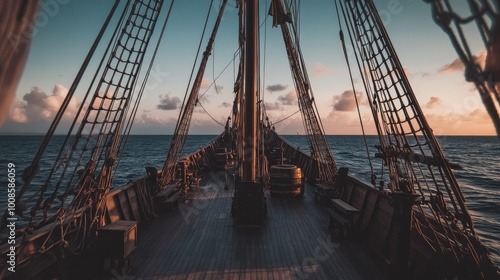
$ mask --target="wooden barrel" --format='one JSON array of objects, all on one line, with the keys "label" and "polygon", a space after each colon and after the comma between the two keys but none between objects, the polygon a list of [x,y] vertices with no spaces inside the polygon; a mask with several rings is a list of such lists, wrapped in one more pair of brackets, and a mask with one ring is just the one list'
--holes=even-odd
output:
[{"label": "wooden barrel", "polygon": [[301,168],[291,164],[283,164],[281,165],[274,165],[270,167],[269,175],[270,179],[269,183],[271,195],[290,195],[302,197],[304,193],[304,177]]}]

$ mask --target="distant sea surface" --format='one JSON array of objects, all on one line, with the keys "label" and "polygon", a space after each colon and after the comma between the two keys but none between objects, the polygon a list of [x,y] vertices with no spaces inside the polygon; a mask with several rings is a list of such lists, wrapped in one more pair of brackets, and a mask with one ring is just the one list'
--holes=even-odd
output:
[{"label": "distant sea surface", "polygon": [[[484,244],[489,250],[496,265],[500,268],[500,140],[496,137],[454,136],[437,137],[448,160],[462,166],[464,170],[455,170],[455,174],[462,188],[467,200],[467,205],[472,214],[477,232]],[[129,139],[113,183],[114,187],[120,186],[135,178],[145,175],[145,166],[162,167],[170,144],[171,136],[131,135]],[[19,187],[21,183],[20,174],[25,167],[29,165],[44,136],[0,136],[0,166],[2,166],[0,176],[0,208],[2,213],[6,206],[7,164],[10,162],[15,163]],[[362,136],[327,136],[336,160],[339,167],[349,167],[349,174],[369,182],[371,173]],[[212,135],[194,135],[188,137],[183,153],[187,155],[214,140],[218,136]],[[46,157],[42,160],[41,175],[49,170],[63,140],[63,136],[55,136],[47,150]],[[307,152],[308,148],[307,141],[303,135],[283,136],[290,143]],[[371,156],[377,151],[372,147],[378,142],[376,136],[368,136],[368,145]],[[381,159],[372,159],[375,173],[380,173],[381,167]]]}]

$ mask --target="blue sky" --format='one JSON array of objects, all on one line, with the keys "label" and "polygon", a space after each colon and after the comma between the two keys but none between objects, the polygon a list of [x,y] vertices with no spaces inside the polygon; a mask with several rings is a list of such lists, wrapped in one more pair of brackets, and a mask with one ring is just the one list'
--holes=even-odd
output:
[{"label": "blue sky", "polygon": [[[430,6],[419,0],[375,1],[419,101],[436,134],[455,135],[494,135],[494,129],[486,114],[476,91],[464,80],[463,71],[455,61],[457,56],[447,37],[432,20]],[[114,1],[90,0],[42,0],[43,5],[35,28],[30,55],[16,94],[16,100],[11,111],[11,117],[0,129],[0,133],[46,132],[57,108],[74,78],[84,58]],[[177,0],[165,34],[137,118],[134,133],[147,134],[172,134],[179,111],[179,102],[183,99],[204,21],[211,1],[191,0]],[[338,36],[339,29],[332,0],[301,1],[301,42],[317,104],[327,134],[361,134],[356,111],[350,106],[339,106],[352,104],[352,97],[348,93],[351,87]],[[237,11],[234,1],[230,0],[221,24],[213,55],[208,64],[201,93],[207,91],[201,103],[213,117],[223,123],[230,112],[233,95],[232,91],[237,61],[230,63],[237,46]],[[261,54],[262,73],[267,73],[262,82],[264,98],[271,120],[277,121],[290,115],[298,109],[280,30],[272,27],[270,20],[261,28],[261,45],[266,49]],[[193,120],[191,134],[217,134],[223,129],[208,117],[201,109],[197,107]],[[287,134],[303,133],[300,116],[296,115],[276,126],[279,132]],[[78,105],[93,73],[89,73],[84,78],[70,109],[74,111]],[[375,133],[367,106],[361,106],[361,113],[370,133]],[[207,32],[207,37],[214,23],[220,0],[214,0]],[[261,1],[261,22],[265,19],[269,1]],[[458,1],[454,4],[459,11],[465,10],[465,1]],[[482,49],[480,45],[472,45],[473,52],[479,54]],[[219,90],[209,86],[220,73],[216,84]],[[356,85],[358,91],[363,91],[359,81]],[[170,1],[166,1],[163,16]],[[467,35],[474,40],[474,32]],[[274,91],[266,90],[269,85]],[[221,71],[228,64],[227,71]],[[206,38],[201,47],[206,46]]]}]

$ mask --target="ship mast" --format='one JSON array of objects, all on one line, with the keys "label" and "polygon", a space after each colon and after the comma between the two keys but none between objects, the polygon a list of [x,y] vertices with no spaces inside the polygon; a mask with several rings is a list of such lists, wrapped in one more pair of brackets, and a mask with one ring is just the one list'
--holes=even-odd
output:
[{"label": "ship mast", "polygon": [[257,111],[259,52],[259,5],[258,0],[246,0],[240,7],[244,21],[244,42],[243,46],[244,58],[244,91],[243,95],[244,99],[240,104],[242,111],[242,118],[239,122],[239,129],[241,129],[241,134],[238,145],[240,151],[239,158],[241,167],[239,175],[235,183],[235,189],[232,207],[232,213],[236,223],[240,225],[259,225],[263,223],[263,219],[266,213],[266,206],[263,185],[261,181],[261,175],[258,171],[258,115]]},{"label": "ship mast", "polygon": [[258,124],[257,113],[258,67],[259,51],[258,41],[259,31],[259,5],[258,0],[247,0],[245,3],[245,53],[245,93],[244,91],[245,104],[243,130],[243,146],[244,150],[242,163],[243,167],[242,181],[247,182],[255,182],[257,178],[257,122]]}]

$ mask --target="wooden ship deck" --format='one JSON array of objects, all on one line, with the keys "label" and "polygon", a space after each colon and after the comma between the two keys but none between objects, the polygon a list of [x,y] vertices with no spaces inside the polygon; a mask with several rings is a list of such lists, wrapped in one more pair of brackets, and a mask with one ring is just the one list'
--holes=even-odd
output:
[{"label": "wooden ship deck", "polygon": [[349,238],[334,238],[329,228],[329,219],[323,207],[315,201],[311,186],[306,186],[305,198],[267,197],[268,214],[263,227],[236,227],[231,216],[231,203],[234,191],[232,187],[226,190],[212,179],[202,181],[201,188],[192,191],[178,207],[159,217],[142,225],[138,232],[139,242],[134,256],[132,270],[127,274],[140,279],[386,279],[384,272],[376,265],[364,247]]}]

